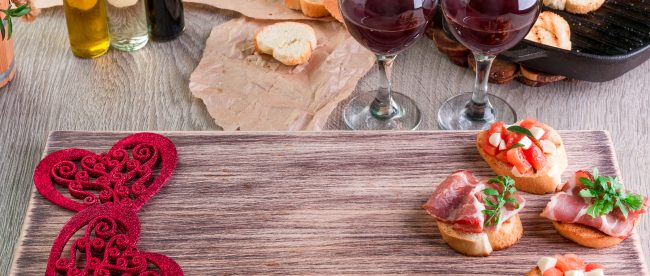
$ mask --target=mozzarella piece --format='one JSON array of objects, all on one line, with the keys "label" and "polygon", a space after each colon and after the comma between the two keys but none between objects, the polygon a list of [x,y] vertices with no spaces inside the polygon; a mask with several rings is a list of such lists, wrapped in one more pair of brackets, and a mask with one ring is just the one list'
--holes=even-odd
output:
[{"label": "mozzarella piece", "polygon": [[502,142],[501,133],[497,133],[499,132],[495,133],[494,132],[491,136],[490,134],[489,141],[490,145],[494,146],[495,147],[499,147],[500,143]]},{"label": "mozzarella piece", "polygon": [[532,141],[526,136],[524,136],[518,143],[523,145],[523,149],[527,150],[528,149],[532,146]]},{"label": "mozzarella piece", "polygon": [[552,257],[541,257],[537,263],[538,268],[539,268],[542,273],[551,268],[555,267],[557,263],[557,259]]},{"label": "mozzarella piece", "polygon": [[543,152],[549,154],[555,154],[557,150],[557,146],[552,142],[548,140],[542,140],[540,141],[542,148]]},{"label": "mozzarella piece", "polygon": [[517,168],[513,166],[511,171],[514,176],[517,177],[521,177],[524,175],[520,173]]},{"label": "mozzarella piece", "polygon": [[583,271],[581,270],[572,270],[570,271],[566,271],[564,274],[564,276],[585,276]]},{"label": "mozzarella piece", "polygon": [[604,270],[600,268],[599,269],[595,269],[588,272],[584,273],[584,276],[604,276]]},{"label": "mozzarella piece", "polygon": [[540,139],[544,136],[545,132],[544,129],[537,127],[532,127],[530,130],[534,137],[539,140]]},{"label": "mozzarella piece", "polygon": [[499,150],[506,150],[506,144],[505,140],[502,140],[500,144],[499,145]]}]

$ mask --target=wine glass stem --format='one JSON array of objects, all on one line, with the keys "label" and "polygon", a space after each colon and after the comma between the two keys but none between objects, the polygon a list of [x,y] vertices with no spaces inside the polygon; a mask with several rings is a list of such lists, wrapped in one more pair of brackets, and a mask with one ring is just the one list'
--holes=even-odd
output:
[{"label": "wine glass stem", "polygon": [[392,97],[392,83],[391,79],[393,62],[396,56],[392,55],[387,56],[381,55],[376,55],[380,78],[380,85],[376,96],[370,107],[370,111],[373,116],[380,119],[390,119],[398,113],[398,109]]},{"label": "wine glass stem", "polygon": [[466,115],[472,119],[480,120],[484,119],[487,115],[492,113],[487,111],[493,107],[491,107],[487,96],[488,90],[488,85],[490,70],[495,57],[496,56],[487,56],[475,54],[476,72],[475,86],[471,101],[466,106]]}]

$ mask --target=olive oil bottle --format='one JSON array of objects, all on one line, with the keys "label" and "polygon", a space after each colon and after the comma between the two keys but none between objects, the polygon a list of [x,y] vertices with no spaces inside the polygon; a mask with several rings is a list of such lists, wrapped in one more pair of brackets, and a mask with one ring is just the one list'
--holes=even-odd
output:
[{"label": "olive oil bottle", "polygon": [[106,0],[64,0],[64,9],[72,52],[77,56],[83,58],[94,58],[102,55],[108,51],[110,44],[106,7]]}]

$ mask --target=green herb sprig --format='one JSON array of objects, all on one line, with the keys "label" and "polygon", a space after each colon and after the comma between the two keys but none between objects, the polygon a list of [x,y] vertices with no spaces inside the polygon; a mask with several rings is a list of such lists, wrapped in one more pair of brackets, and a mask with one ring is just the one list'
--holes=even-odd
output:
[{"label": "green herb sprig", "polygon": [[[492,208],[483,210],[481,212],[489,217],[484,223],[484,226],[495,226],[499,224],[503,206],[508,203],[513,203],[518,210],[520,204],[514,196],[517,191],[515,187],[515,181],[511,178],[507,176],[497,176],[496,178],[490,179],[488,183],[493,184],[500,184],[503,188],[502,192],[492,188],[487,188],[483,190],[484,195],[482,197],[484,204]],[[493,201],[485,195],[496,196],[496,202]]]},{"label": "green herb sprig", "polygon": [[[508,127],[507,130],[513,132],[517,133],[522,134],[530,138],[538,147],[542,148],[541,143],[532,133],[531,131],[527,129],[517,125],[515,125]],[[522,144],[517,143],[520,145]],[[514,144],[513,147],[511,148],[514,148]]]},{"label": "green herb sprig", "polygon": [[[13,30],[12,18],[15,18],[23,16],[29,13],[31,9],[26,3],[16,8],[9,8],[5,10],[0,9],[0,13],[5,13],[5,19],[0,21],[0,32],[2,40],[11,38]],[[6,29],[5,27],[5,23],[2,21],[6,21]]]},{"label": "green herb sprig", "polygon": [[626,219],[630,210],[636,211],[641,209],[643,205],[643,197],[638,194],[627,194],[622,185],[617,179],[610,176],[600,176],[597,168],[594,168],[593,175],[594,181],[583,177],[578,180],[586,187],[579,192],[579,195],[584,198],[592,198],[592,203],[587,212],[590,216],[596,218],[608,214],[616,208],[618,208]]}]

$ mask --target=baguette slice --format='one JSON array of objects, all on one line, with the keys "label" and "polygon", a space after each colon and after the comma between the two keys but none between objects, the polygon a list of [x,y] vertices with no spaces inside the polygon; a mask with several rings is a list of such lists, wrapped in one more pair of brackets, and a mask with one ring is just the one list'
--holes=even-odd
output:
[{"label": "baguette slice", "polygon": [[267,26],[258,32],[254,38],[255,48],[259,52],[271,55],[277,60],[286,65],[291,66],[306,63],[311,57],[312,51],[317,45],[317,41],[315,33],[312,27],[306,24],[293,22],[282,22]]},{"label": "baguette slice", "polygon": [[539,43],[571,51],[572,47],[570,26],[566,20],[561,16],[549,11],[543,11],[539,16],[530,31],[526,36],[525,39]]},{"label": "baguette slice", "polygon": [[502,224],[498,231],[489,231],[481,233],[467,233],[454,230],[452,224],[441,221],[437,221],[437,225],[443,239],[451,248],[458,252],[467,256],[485,257],[495,250],[501,250],[510,247],[519,241],[523,235],[523,227],[518,214]]},{"label": "baguette slice", "polygon": [[549,127],[551,133],[550,136],[552,141],[559,141],[559,145],[555,154],[548,156],[548,161],[545,167],[535,173],[531,173],[523,175],[514,175],[511,166],[498,160],[495,156],[492,156],[484,152],[482,142],[487,134],[487,131],[480,132],[477,136],[476,144],[479,153],[497,175],[502,175],[511,177],[515,181],[515,185],[518,190],[535,194],[542,194],[554,192],[561,184],[561,174],[568,167],[568,162],[564,145],[558,133],[553,129]]},{"label": "baguette slice", "polygon": [[340,22],[343,22],[343,18],[339,7],[338,0],[323,0],[323,3],[326,9],[334,18]]},{"label": "baguette slice", "polygon": [[300,0],[284,0],[285,6],[286,6],[290,9],[297,10],[301,10],[301,7]]},{"label": "baguette slice", "polygon": [[574,223],[563,223],[554,221],[553,224],[558,233],[564,237],[580,245],[591,248],[605,248],[614,246],[625,240],[625,238],[615,237],[610,236],[592,227]]},{"label": "baguette slice", "polygon": [[594,11],[600,8],[604,4],[605,0],[566,0],[565,7],[565,11],[576,14],[586,14],[590,12]]},{"label": "baguette slice", "polygon": [[323,3],[323,0],[300,0],[300,4],[302,11],[305,16],[317,18],[320,17],[324,17],[330,15],[330,14]]}]

